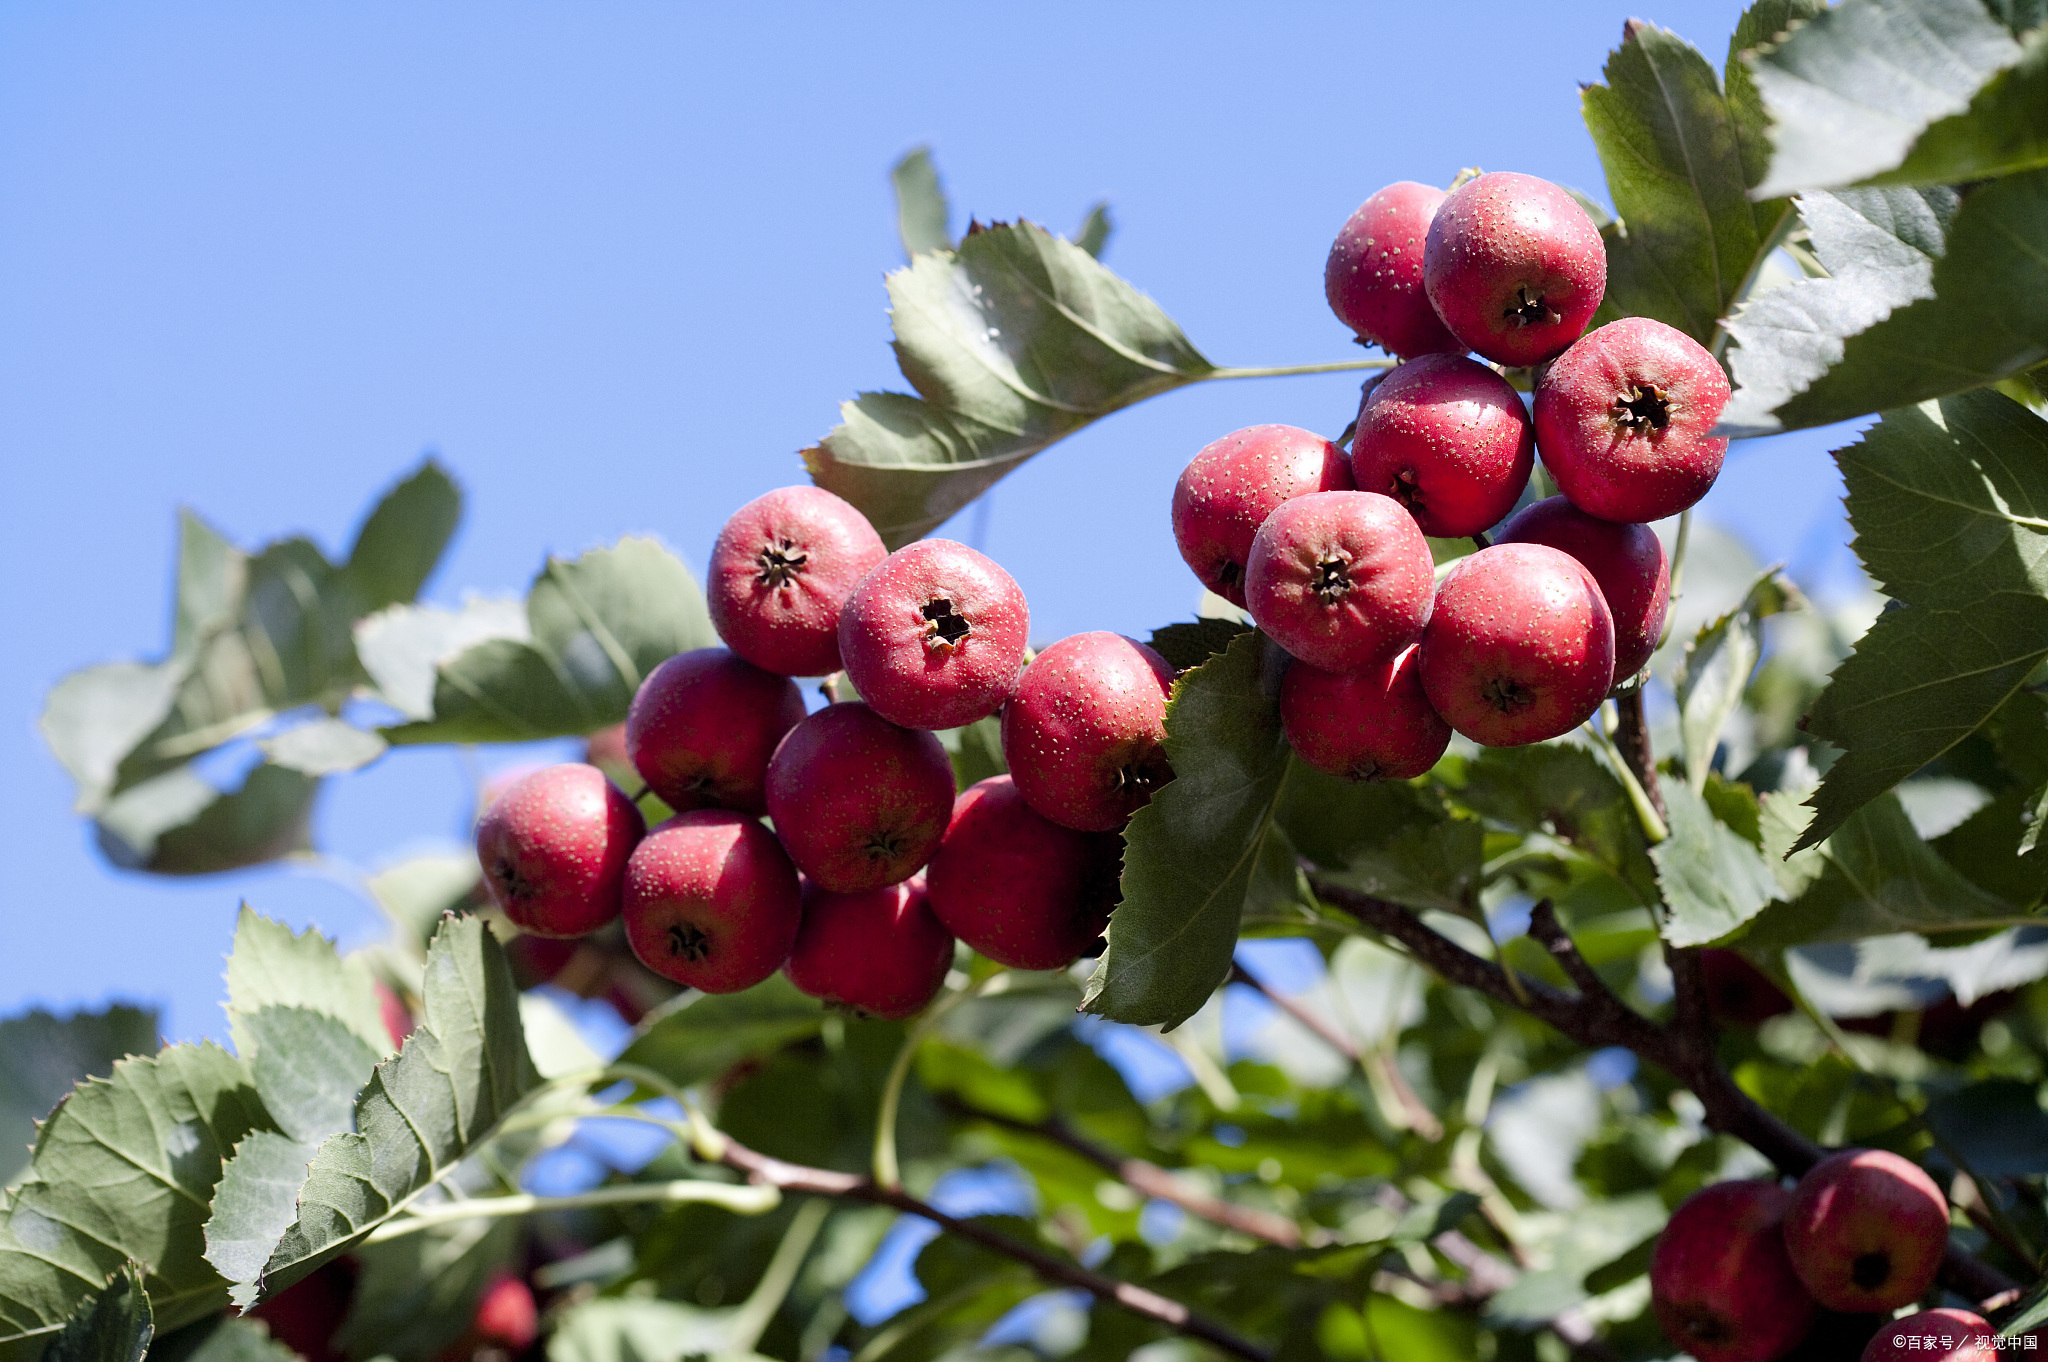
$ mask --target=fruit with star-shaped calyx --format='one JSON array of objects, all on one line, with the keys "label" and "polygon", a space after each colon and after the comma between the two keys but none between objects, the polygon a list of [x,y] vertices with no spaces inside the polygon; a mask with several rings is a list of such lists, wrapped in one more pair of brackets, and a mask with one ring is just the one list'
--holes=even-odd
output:
[{"label": "fruit with star-shaped calyx", "polygon": [[778,835],[799,868],[824,888],[841,894],[875,889],[907,879],[927,863],[944,832],[951,812],[955,785],[952,764],[933,734],[892,724],[864,703],[833,704],[804,719],[783,741],[770,761],[767,779],[767,804]]},{"label": "fruit with star-shaped calyx", "polygon": [[1014,691],[1026,652],[1029,618],[1025,598],[1014,579],[996,563],[967,546],[945,539],[926,539],[894,552],[859,581],[840,616],[839,643],[847,674],[865,702],[890,721],[909,728],[943,729],[963,726],[994,713]]},{"label": "fruit with star-shaped calyx", "polygon": [[1260,425],[1233,432],[1204,447],[1179,476],[1172,501],[1172,526],[1181,556],[1206,588],[1237,605],[1244,606],[1244,572],[1254,538],[1262,522],[1284,501],[1310,492],[1352,490],[1353,482],[1347,455],[1333,443],[1310,432],[1286,425]]},{"label": "fruit with star-shaped calyx", "polygon": [[1426,535],[1460,538],[1487,530],[1510,512],[1526,486],[1534,463],[1534,428],[1519,396],[1496,372],[1463,356],[1431,355],[1401,365],[1364,393],[1350,455],[1353,477],[1360,490],[1388,495],[1406,507]]},{"label": "fruit with star-shaped calyx", "polygon": [[1334,313],[1365,343],[1376,344],[1389,353],[1407,358],[1430,353],[1463,354],[1467,347],[1447,330],[1429,300],[1423,284],[1423,253],[1429,224],[1446,196],[1443,190],[1409,180],[1388,185],[1371,195],[1344,224],[1330,250],[1325,267],[1325,295]]},{"label": "fruit with star-shaped calyx", "polygon": [[1772,1181],[1722,1181],[1693,1194],[1673,1212],[1653,1251],[1649,1276],[1653,1310],[1669,1341],[1702,1362],[1770,1362],[1793,1348],[1811,1330],[1819,1311],[1791,1271],[1779,1229],[1792,1195]]},{"label": "fruit with star-shaped calyx", "polygon": [[739,992],[771,976],[788,958],[802,918],[797,872],[776,836],[751,817],[723,809],[682,813],[660,825],[643,840],[626,867],[623,920],[628,944],[641,963],[669,980],[710,993]]},{"label": "fruit with star-shaped calyx", "polygon": [[1922,1296],[1931,1284],[1947,1248],[1949,1223],[1948,1203],[1936,1183],[1913,1162],[1889,1151],[1854,1149],[1834,1153],[1809,1170],[1799,1181],[1785,1219],[1784,1236],[1791,1263],[1810,1294],[1828,1308],[1847,1312],[1892,1310]]},{"label": "fruit with star-shaped calyx", "polygon": [[1449,743],[1452,730],[1430,706],[1421,684],[1418,648],[1410,647],[1389,661],[1357,673],[1329,673],[1297,661],[1289,667],[1281,685],[1279,703],[1283,729],[1297,756],[1314,768],[1350,780],[1405,780],[1425,773],[1441,758]]},{"label": "fruit with star-shaped calyx", "polygon": [[622,877],[628,858],[644,834],[644,820],[635,805],[596,768],[582,763],[565,763],[523,775],[497,795],[477,825],[476,846],[488,893],[512,921],[527,932],[550,937],[581,936],[604,925],[619,915]]},{"label": "fruit with star-shaped calyx", "polygon": [[724,648],[705,648],[670,657],[648,675],[633,699],[626,723],[624,748],[646,786],[678,812],[705,807],[731,808],[757,815],[766,811],[765,782],[768,760],[781,740],[806,714],[801,692],[787,677],[758,668]]},{"label": "fruit with star-shaped calyx", "polygon": [[1552,497],[1532,504],[1516,514],[1495,536],[1494,543],[1538,543],[1558,549],[1575,558],[1592,574],[1608,606],[1615,633],[1615,679],[1618,684],[1636,676],[1649,662],[1663,631],[1670,594],[1669,563],[1661,543],[1647,525],[1605,521],[1575,508],[1565,497]]},{"label": "fruit with star-shaped calyx", "polygon": [[1016,969],[1047,970],[1069,965],[1100,939],[1118,897],[1123,839],[1116,834],[1079,832],[1051,822],[1026,805],[1008,774],[982,781],[959,794],[945,838],[925,875],[932,909],[950,932],[985,957]]},{"label": "fruit with star-shaped calyx", "polygon": [[1047,647],[1026,667],[1016,693],[1003,709],[1002,742],[1005,761],[1025,802],[1050,820],[1081,831],[1117,831],[1173,774],[1165,753],[1165,711],[1174,673],[1152,648],[1116,634],[1099,631],[1072,636]]},{"label": "fruit with star-shaped calyx", "polygon": [[1432,219],[1424,250],[1424,282],[1432,305],[1453,336],[1486,358],[1510,367],[1529,367],[1559,355],[1582,334],[1604,297],[1607,253],[1597,227],[1566,191],[1542,179],[1513,172],[1485,173],[1450,192]]},{"label": "fruit with star-shaped calyx", "polygon": [[774,490],[744,505],[723,527],[712,552],[706,601],[712,623],[728,646],[757,667],[790,676],[826,675],[841,669],[837,627],[843,604],[858,581],[887,555],[880,537],[856,508],[829,492],[809,485]]},{"label": "fruit with star-shaped calyx", "polygon": [[854,894],[836,894],[806,883],[803,898],[803,922],[784,972],[800,991],[838,1006],[883,1019],[902,1019],[921,1011],[941,989],[954,955],[954,939],[931,911],[923,882],[916,879]]},{"label": "fruit with star-shaped calyx", "polygon": [[1254,540],[1247,573],[1247,607],[1256,622],[1290,655],[1330,672],[1368,669],[1416,641],[1430,615],[1434,567],[1427,542],[1409,514],[1393,499],[1371,492],[1327,492],[1295,497],[1270,515]]}]

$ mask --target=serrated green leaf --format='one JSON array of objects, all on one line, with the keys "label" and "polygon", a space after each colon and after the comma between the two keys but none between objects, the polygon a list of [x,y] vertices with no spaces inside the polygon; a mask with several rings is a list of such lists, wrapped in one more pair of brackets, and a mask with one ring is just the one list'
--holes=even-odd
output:
[{"label": "serrated green leaf", "polygon": [[1778,884],[1758,848],[1716,819],[1702,797],[1687,785],[1667,784],[1664,789],[1670,838],[1650,849],[1668,910],[1661,927],[1664,938],[1678,946],[1700,946],[1727,936],[1755,916],[1778,894]]},{"label": "serrated green leaf", "polygon": [[1000,718],[991,716],[962,728],[939,731],[936,735],[947,752],[955,771],[957,788],[963,790],[981,780],[1005,773],[1008,769],[1002,752]]},{"label": "serrated green leaf", "polygon": [[298,934],[282,923],[263,917],[244,903],[238,916],[234,944],[226,969],[228,1022],[236,1050],[247,1059],[261,1051],[261,1036],[248,1021],[267,1008],[303,1008],[338,1020],[376,1056],[389,1053],[391,1048],[370,973],[360,958],[339,956],[334,943],[314,928]]},{"label": "serrated green leaf", "polygon": [[175,1337],[159,1339],[155,1351],[164,1355],[163,1362],[301,1362],[299,1354],[270,1336],[267,1326],[257,1318],[223,1317],[190,1326]]},{"label": "serrated green leaf", "polygon": [[140,1271],[134,1263],[122,1265],[94,1300],[68,1322],[45,1354],[45,1362],[142,1362],[156,1331]]},{"label": "serrated green leaf", "polygon": [[954,252],[928,252],[888,277],[895,347],[903,374],[919,394],[867,393],[841,407],[842,423],[803,456],[815,482],[858,506],[893,549],[931,530],[1033,454],[1101,417],[1148,397],[1208,376],[1214,369],[1157,306],[1079,247],[1026,222],[973,230]]},{"label": "serrated green leaf", "polygon": [[500,948],[478,918],[449,918],[436,937],[425,965],[422,1020],[398,1056],[379,1065],[355,1108],[355,1131],[332,1136],[319,1148],[299,1197],[299,1218],[284,1234],[258,1278],[259,1298],[271,1296],[339,1254],[393,1216],[486,1139],[540,1080],[523,1041],[515,986]]},{"label": "serrated green leaf", "polygon": [[124,869],[171,875],[201,875],[235,870],[311,849],[311,815],[319,784],[318,778],[266,762],[251,770],[239,788],[223,792],[188,766],[173,769],[125,790],[104,807],[95,825],[99,847],[113,864]]},{"label": "serrated green leaf", "polygon": [[1607,59],[1604,84],[1585,85],[1581,94],[1584,119],[1599,153],[1620,225],[1607,231],[1608,283],[1600,319],[1647,315],[1679,328],[1704,345],[1711,341],[1719,320],[1749,282],[1785,204],[1761,224],[1749,197],[1740,131],[1715,71],[1695,48],[1674,33],[1645,22],[1630,21],[1623,42]]},{"label": "serrated green leaf", "polygon": [[1736,608],[1701,629],[1688,646],[1676,684],[1682,748],[1688,784],[1696,795],[1704,792],[1721,731],[1740,704],[1762,650],[1761,621],[1795,604],[1800,597],[1796,587],[1774,569],[1761,574]]},{"label": "serrated green leaf", "polygon": [[2048,825],[2048,785],[2043,785],[2031,798],[2025,829],[2018,850],[2021,856],[2030,855],[2037,847],[2044,830]]},{"label": "serrated green leaf", "polygon": [[40,1132],[29,1176],[17,1191],[0,1232],[0,1349],[54,1335],[76,1307],[126,1261],[142,1263],[157,1326],[167,1332],[222,1309],[228,1302],[227,1284],[203,1258],[203,1226],[223,1162],[236,1142],[269,1123],[244,1062],[210,1043],[170,1046],[153,1057],[122,1059],[109,1078],[89,1080],[66,1098]]},{"label": "serrated green leaf", "polygon": [[[1770,118],[1752,73],[1751,56],[1760,48],[1780,42],[1792,27],[1807,23],[1827,8],[1825,0],[1757,0],[1744,11],[1731,35],[1723,70],[1724,89],[1740,146],[1745,180],[1752,188],[1762,183],[1768,170],[1772,152],[1769,134]],[[1757,204],[1760,228],[1776,218],[1769,214],[1768,200]]]},{"label": "serrated green leaf", "polygon": [[88,814],[99,812],[112,792],[121,761],[165,721],[188,671],[186,661],[175,659],[160,664],[117,663],[85,668],[63,677],[50,691],[37,725],[44,739],[76,783],[75,811]]},{"label": "serrated green leaf", "polygon": [[1114,230],[1114,222],[1110,212],[1108,202],[1104,200],[1091,205],[1073,239],[1074,243],[1091,256],[1100,259]]},{"label": "serrated green leaf", "polygon": [[1754,78],[1774,119],[1772,168],[1757,192],[1768,195],[1852,185],[1899,166],[1928,125],[1963,112],[1987,80],[2020,59],[2014,35],[1977,0],[1843,0],[1753,59]]},{"label": "serrated green leaf", "polygon": [[469,852],[418,856],[392,865],[370,877],[367,888],[391,920],[407,952],[417,958],[423,958],[432,934],[443,916],[469,907],[482,877],[477,857]]},{"label": "serrated green leaf", "polygon": [[153,1054],[160,1044],[156,1009],[115,1004],[99,1011],[79,1011],[60,1018],[37,1008],[0,1022],[0,1186],[10,1185],[29,1161],[36,1126],[81,1081],[110,1074],[116,1061],[128,1056]]},{"label": "serrated green leaf", "polygon": [[1848,487],[1847,505],[1860,558],[1892,602],[1833,675],[1805,722],[1808,730],[1844,749],[1814,797],[1815,817],[1798,845],[1812,845],[1839,827],[1852,812],[1949,749],[1985,722],[2048,654],[2048,423],[1995,392],[1976,392],[1890,413],[1858,443],[1836,453]]},{"label": "serrated green leaf", "polygon": [[729,1332],[733,1308],[709,1309],[660,1299],[602,1297],[579,1302],[564,1313],[548,1344],[548,1362],[679,1362],[687,1356],[719,1356]]},{"label": "serrated green leaf", "polygon": [[437,566],[460,519],[463,504],[460,489],[438,462],[429,457],[416,471],[389,490],[360,526],[343,568],[359,599],[358,615],[414,599]]},{"label": "serrated green leaf", "polygon": [[1589,750],[1571,744],[1555,743],[1484,750],[1465,767],[1462,783],[1450,796],[1479,815],[1524,833],[1553,837],[1615,877],[1645,904],[1654,900],[1656,878],[1639,821],[1623,787]]},{"label": "serrated green leaf", "polygon": [[739,993],[722,995],[686,994],[642,1023],[641,1031],[621,1055],[619,1062],[649,1067],[679,1086],[689,1086],[718,1077],[737,1064],[766,1057],[818,1033],[826,1017],[818,1001],[801,993],[779,972],[762,983]]},{"label": "serrated green leaf", "polygon": [[890,176],[896,207],[899,236],[907,258],[921,253],[951,250],[953,245],[949,227],[950,208],[928,147],[920,146],[907,153],[892,166]]},{"label": "serrated green leaf", "polygon": [[[1945,251],[1933,264],[1930,295],[1895,309],[1866,329],[1828,331],[1827,336],[1847,334],[1838,362],[1810,384],[1766,382],[1796,395],[1776,404],[1767,418],[1757,414],[1765,399],[1737,394],[1722,418],[1729,428],[1790,429],[1818,425],[1960,392],[1994,382],[2037,365],[2048,355],[2048,168],[2009,176],[1975,188],[1962,202],[1948,234]],[[1830,281],[1805,281],[1769,292],[1758,301],[1759,308],[1792,307],[1809,291]],[[1856,194],[1921,194],[1931,201],[1947,190],[1852,190]]]},{"label": "serrated green leaf", "polygon": [[1177,671],[1188,670],[1225,651],[1234,639],[1252,627],[1239,619],[1201,618],[1196,620],[1169,624],[1153,630],[1146,642]]},{"label": "serrated green leaf", "polygon": [[492,639],[473,645],[437,667],[433,717],[383,730],[391,743],[517,741],[586,734],[622,720],[640,681],[670,655],[716,644],[701,592],[688,568],[654,540],[628,536],[609,549],[594,550],[572,560],[550,559],[529,590],[526,603],[530,640]]},{"label": "serrated green leaf", "polygon": [[337,718],[322,717],[288,729],[274,737],[260,742],[259,747],[272,765],[316,777],[352,771],[368,765],[383,754],[388,744],[380,737]]},{"label": "serrated green leaf", "polygon": [[437,668],[473,646],[495,638],[527,643],[531,636],[523,601],[506,598],[470,596],[458,611],[431,606],[392,606],[358,621],[354,633],[359,658],[383,700],[410,720],[432,719]]},{"label": "serrated green leaf", "polygon": [[1166,749],[1176,774],[1127,827],[1121,902],[1111,918],[1105,951],[1087,986],[1083,1009],[1121,1021],[1176,1026],[1200,1008],[1228,975],[1239,926],[1289,765],[1290,752],[1280,728],[1276,691],[1266,667],[1267,645],[1263,635],[1250,632],[1176,682],[1166,716]]},{"label": "serrated green leaf", "polygon": [[1967,109],[1928,125],[1901,166],[1870,178],[1873,184],[1918,184],[1963,183],[2048,166],[2048,30],[2037,30],[2023,41],[2019,61],[1995,75],[1974,94]]}]

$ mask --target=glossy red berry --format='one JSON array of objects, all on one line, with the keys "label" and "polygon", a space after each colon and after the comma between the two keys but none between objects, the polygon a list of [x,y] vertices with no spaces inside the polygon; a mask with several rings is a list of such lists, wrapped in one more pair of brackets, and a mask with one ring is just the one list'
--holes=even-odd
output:
[{"label": "glossy red berry", "polygon": [[1405,510],[1390,498],[1371,492],[1328,492],[1296,497],[1273,512],[1255,538],[1247,573],[1247,606],[1255,622],[1293,657],[1332,672],[1362,670],[1384,661],[1418,639],[1430,614],[1434,567],[1425,537]]},{"label": "glossy red berry", "polygon": [[804,921],[784,972],[801,992],[839,1006],[884,1019],[902,1019],[921,1011],[941,989],[954,955],[954,939],[931,911],[923,882],[916,880],[852,894],[836,894],[809,883],[804,887]]},{"label": "glossy red berry", "polygon": [[473,1319],[473,1328],[481,1339],[515,1353],[532,1345],[539,1335],[538,1311],[533,1293],[524,1281],[508,1272],[500,1271],[492,1276],[478,1300]]},{"label": "glossy red berry", "polygon": [[1615,679],[1618,684],[1638,674],[1647,666],[1662,634],[1670,595],[1669,564],[1661,543],[1649,526],[1601,520],[1576,508],[1565,497],[1552,497],[1532,504],[1516,514],[1494,537],[1494,543],[1538,543],[1558,549],[1575,558],[1592,574],[1608,606],[1615,630]]},{"label": "glossy red berry", "polygon": [[1360,672],[1337,674],[1297,662],[1289,667],[1280,689],[1280,712],[1284,733],[1300,759],[1316,769],[1350,780],[1406,780],[1425,773],[1442,757],[1451,737],[1451,727],[1430,707],[1421,683],[1418,648],[1410,647],[1386,662]]},{"label": "glossy red berry", "polygon": [[1450,192],[1432,219],[1424,251],[1425,288],[1436,312],[1454,336],[1487,359],[1512,367],[1532,366],[1560,354],[1583,333],[1604,297],[1606,263],[1604,243],[1592,221],[1564,189],[1538,178],[1509,171],[1481,175]]},{"label": "glossy red berry", "polygon": [[1050,820],[1083,831],[1117,831],[1174,774],[1165,752],[1165,712],[1173,678],[1172,668],[1150,647],[1114,633],[1094,632],[1068,637],[1046,648],[1026,667],[1015,695],[1003,709],[1002,740],[1005,761],[1025,802]]},{"label": "glossy red berry", "polygon": [[1450,333],[1431,306],[1423,282],[1423,256],[1428,227],[1446,192],[1417,182],[1401,181],[1377,190],[1348,218],[1332,246],[1325,267],[1325,292],[1332,311],[1361,338],[1403,358],[1433,353],[1463,354],[1467,347]]},{"label": "glossy red berry", "polygon": [[597,768],[581,763],[567,763],[532,772],[514,781],[493,800],[477,826],[476,844],[485,884],[494,902],[523,930],[547,937],[581,936],[604,925],[619,915],[622,877],[627,860],[644,833],[645,823],[637,808]]},{"label": "glossy red berry", "polygon": [[1204,447],[1178,478],[1173,498],[1172,523],[1180,555],[1207,589],[1240,606],[1244,606],[1244,572],[1254,537],[1267,516],[1283,502],[1311,492],[1352,490],[1353,484],[1348,458],[1338,446],[1311,432],[1287,425],[1260,425],[1233,432]]},{"label": "glossy red berry", "polygon": [[819,487],[791,486],[770,492],[744,505],[723,527],[712,552],[706,601],[714,627],[728,646],[757,667],[790,676],[826,675],[841,669],[837,627],[843,604],[857,582],[887,555],[880,537],[857,508]]},{"label": "glossy red berry", "polygon": [[1508,514],[1525,488],[1534,465],[1535,429],[1518,393],[1494,371],[1463,356],[1431,355],[1401,365],[1367,391],[1361,403],[1351,454],[1353,478],[1360,490],[1390,496],[1408,509],[1426,535],[1455,538],[1481,533]]},{"label": "glossy red berry", "polygon": [[1850,1148],[1823,1159],[1801,1178],[1785,1215],[1784,1240],[1794,1270],[1809,1293],[1826,1308],[1846,1312],[1890,1311],[1921,1297],[1933,1282],[1948,1244],[1949,1204],[1937,1184],[1913,1162],[1889,1151]]},{"label": "glossy red berry", "polygon": [[768,760],[784,735],[806,716],[802,694],[788,677],[758,668],[724,648],[704,648],[666,659],[646,678],[633,699],[626,722],[625,745],[629,759],[648,788],[678,812],[713,806],[758,814],[765,812],[765,780]]},{"label": "glossy red berry", "polygon": [[1544,545],[1503,543],[1458,560],[1441,584],[1421,649],[1422,681],[1432,707],[1458,732],[1486,746],[1513,746],[1544,740],[1570,731],[1593,714],[1612,687],[1614,650],[1613,629],[1607,606],[1591,574],[1569,555]]},{"label": "glossy red berry", "polygon": [[710,993],[738,992],[772,975],[788,958],[802,917],[797,871],[774,834],[747,815],[725,810],[700,810],[681,814],[660,825],[643,840],[626,868],[623,917],[628,944],[641,963],[669,980]]},{"label": "glossy red berry", "polygon": [[1634,317],[1607,324],[1576,342],[1545,372],[1535,387],[1537,448],[1563,495],[1589,514],[1618,522],[1647,522],[1677,514],[1703,498],[1718,476],[1729,441],[1710,435],[1731,392],[1727,377],[1711,354],[1686,334],[1653,319]]},{"label": "glossy red berry", "polygon": [[983,956],[1013,968],[1044,970],[1065,967],[1087,951],[1102,935],[1118,898],[1123,839],[1114,834],[1081,832],[1059,826],[1032,810],[1018,793],[1010,776],[1004,775],[982,781],[959,795],[944,839],[926,875],[932,909],[948,930]]},{"label": "glossy red berry", "polygon": [[865,704],[849,702],[829,706],[806,718],[784,740],[769,764],[767,791],[769,811],[778,834],[798,868],[824,888],[841,894],[875,889],[907,879],[929,860],[947,826],[955,788],[953,769],[944,749],[931,733],[893,725]]},{"label": "glossy red berry", "polygon": [[840,621],[840,649],[849,678],[867,703],[889,721],[909,728],[940,729],[963,726],[994,713],[1015,689],[1027,646],[1029,618],[1025,597],[1010,575],[986,556],[955,541],[927,538],[895,552],[862,578],[847,602]]},{"label": "glossy red berry", "polygon": [[2005,1350],[1997,1346],[2000,1336],[1983,1317],[1971,1311],[1946,1307],[1920,1311],[1885,1323],[1863,1352],[1859,1362],[1998,1362],[2022,1338],[2008,1339]]},{"label": "glossy red berry", "polygon": [[1779,1227],[1792,1197],[1773,1181],[1722,1181],[1692,1195],[1674,1211],[1657,1241],[1649,1271],[1653,1310],[1669,1341],[1701,1362],[1769,1362],[1785,1355],[1811,1331],[1819,1311],[1791,1271]]}]

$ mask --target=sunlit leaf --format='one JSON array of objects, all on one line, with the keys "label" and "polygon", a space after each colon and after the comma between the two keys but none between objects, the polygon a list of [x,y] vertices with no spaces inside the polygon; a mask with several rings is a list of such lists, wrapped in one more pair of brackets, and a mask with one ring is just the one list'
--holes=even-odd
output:
[{"label": "sunlit leaf", "polygon": [[11,1185],[29,1160],[36,1125],[79,1083],[91,1077],[106,1078],[117,1061],[127,1056],[153,1054],[160,1044],[156,1009],[114,1004],[100,1011],[81,1011],[60,1017],[37,1008],[0,1022],[0,1186]]},{"label": "sunlit leaf", "polygon": [[1696,794],[1704,792],[1721,731],[1739,707],[1762,650],[1761,620],[1797,604],[1800,594],[1790,581],[1774,570],[1760,576],[1736,608],[1700,630],[1688,646],[1676,686],[1680,715],[1681,742],[1688,784]]},{"label": "sunlit leaf", "polygon": [[779,972],[762,983],[739,993],[722,995],[686,994],[644,1022],[640,1032],[620,1056],[618,1062],[649,1067],[679,1086],[688,1086],[717,1077],[738,1064],[765,1057],[819,1032],[825,1015],[818,1001],[801,993]]},{"label": "sunlit leaf", "polygon": [[133,1263],[121,1266],[97,1297],[66,1325],[45,1354],[45,1362],[142,1362],[156,1331],[139,1269]]},{"label": "sunlit leaf", "polygon": [[914,257],[920,253],[950,250],[954,245],[949,226],[950,208],[928,147],[919,146],[907,153],[891,167],[890,178],[896,202],[898,230],[906,257]]},{"label": "sunlit leaf", "polygon": [[252,769],[238,788],[224,792],[188,766],[176,768],[123,791],[104,808],[97,822],[98,844],[109,860],[119,868],[177,875],[213,874],[246,867],[311,849],[311,818],[319,778],[267,762]]},{"label": "sunlit leaf", "polygon": [[1649,851],[1659,871],[1659,883],[1669,910],[1662,927],[1664,937],[1677,946],[1700,946],[1727,935],[1759,913],[1778,893],[1778,884],[1758,848],[1716,819],[1703,798],[1688,786],[1669,782],[1663,787],[1670,837]]}]

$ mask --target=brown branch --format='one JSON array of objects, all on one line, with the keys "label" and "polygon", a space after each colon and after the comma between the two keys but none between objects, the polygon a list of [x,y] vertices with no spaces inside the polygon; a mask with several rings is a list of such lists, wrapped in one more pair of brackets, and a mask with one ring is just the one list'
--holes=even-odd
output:
[{"label": "brown branch", "polygon": [[1668,813],[1662,795],[1649,741],[1642,686],[1631,686],[1614,697],[1619,715],[1614,740],[1617,748],[1660,818],[1668,824]]},{"label": "brown branch", "polygon": [[1248,1362],[1271,1362],[1271,1353],[1192,1310],[1184,1304],[1134,1284],[1107,1277],[971,1221],[953,1217],[899,1189],[884,1188],[869,1178],[791,1163],[758,1153],[722,1134],[706,1133],[699,1141],[699,1153],[747,1175],[750,1182],[790,1192],[829,1196],[885,1206],[925,1219],[945,1231],[1028,1266],[1047,1282],[1075,1288]]}]

